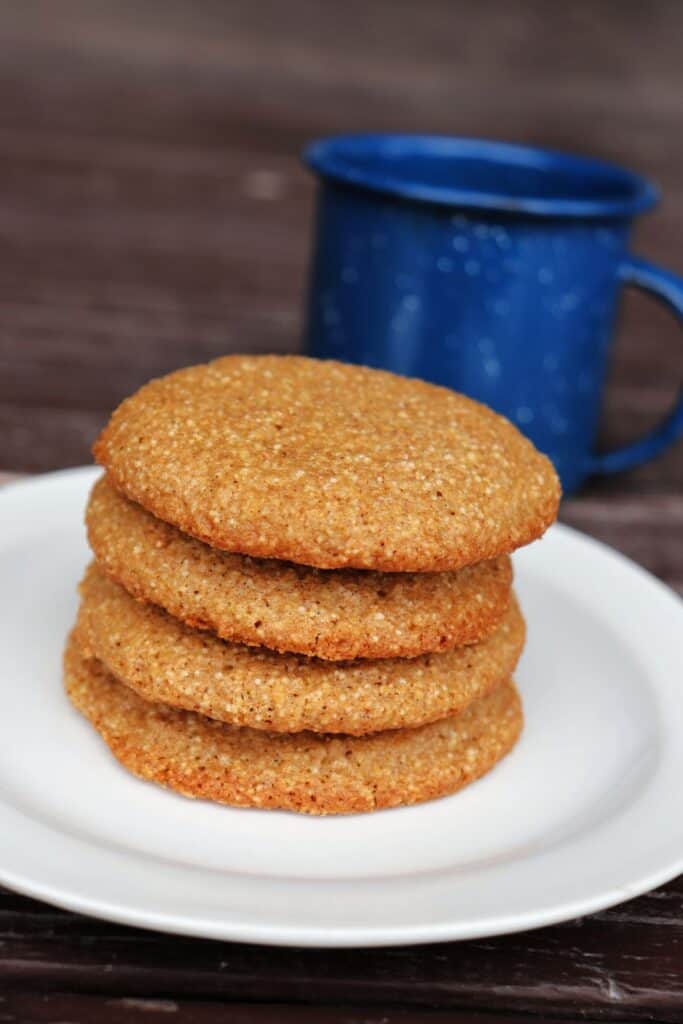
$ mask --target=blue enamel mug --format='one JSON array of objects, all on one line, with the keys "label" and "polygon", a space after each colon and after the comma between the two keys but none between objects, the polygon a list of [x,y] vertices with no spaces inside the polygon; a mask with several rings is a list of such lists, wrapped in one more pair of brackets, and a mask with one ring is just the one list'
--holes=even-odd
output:
[{"label": "blue enamel mug", "polygon": [[683,399],[657,428],[636,443],[601,455],[594,448],[619,293],[626,284],[654,293],[678,315],[683,314],[683,279],[628,253],[629,236],[635,216],[656,204],[657,191],[640,176],[606,163],[534,148],[488,141],[426,136],[360,135],[317,140],[306,148],[303,159],[320,177],[305,343],[309,354],[371,365],[447,385],[492,406],[516,423],[555,463],[566,494],[575,490],[589,474],[621,471],[654,457],[683,433]]}]

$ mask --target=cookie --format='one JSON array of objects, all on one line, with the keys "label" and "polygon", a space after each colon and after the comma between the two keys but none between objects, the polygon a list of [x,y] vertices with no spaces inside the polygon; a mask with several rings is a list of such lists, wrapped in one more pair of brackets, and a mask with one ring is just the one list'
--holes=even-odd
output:
[{"label": "cookie", "polygon": [[555,518],[561,489],[551,464],[510,422],[478,403],[445,388],[367,368],[294,356],[226,356],[211,363],[187,368],[151,382],[121,404],[93,447],[96,460],[105,466],[115,487],[158,517],[214,547],[262,558],[277,558],[326,569],[347,567],[385,571],[443,571],[494,558],[538,538]]},{"label": "cookie", "polygon": [[103,477],[95,484],[86,513],[89,541],[101,567],[138,599],[155,602],[184,623],[211,631],[228,640],[329,659],[408,657],[478,641],[493,632],[509,604],[512,569],[508,555],[449,573],[381,573],[365,570],[321,570],[276,560],[260,560],[220,551],[186,535],[122,496]]},{"label": "cookie", "polygon": [[521,704],[513,683],[508,681],[460,715],[414,729],[383,732],[367,737],[323,736],[308,732],[291,735],[275,734],[227,725],[199,715],[146,701],[118,681],[96,660],[83,660],[72,635],[65,654],[65,686],[71,702],[95,727],[120,763],[136,775],[189,796],[242,807],[275,808],[313,814],[343,814],[416,803],[455,792],[491,769],[513,746],[522,728]]},{"label": "cookie", "polygon": [[483,643],[410,659],[362,660],[351,662],[331,662],[228,643],[212,635],[186,626],[156,607],[135,601],[121,586],[106,578],[93,562],[81,585],[82,601],[78,619],[78,633],[83,653],[104,663],[111,672],[147,700],[161,702],[241,726],[277,732],[339,732],[360,735],[381,730],[418,725],[457,713],[510,677],[515,668],[524,643],[524,621],[514,598],[498,630]]}]

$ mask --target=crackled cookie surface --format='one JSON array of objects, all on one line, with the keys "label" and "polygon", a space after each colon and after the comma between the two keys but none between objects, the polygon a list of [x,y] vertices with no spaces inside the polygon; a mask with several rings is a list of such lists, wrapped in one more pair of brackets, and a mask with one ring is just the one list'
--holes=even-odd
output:
[{"label": "crackled cookie surface", "polygon": [[419,725],[460,712],[512,676],[524,643],[524,622],[515,599],[494,635],[479,644],[409,659],[363,660],[337,663],[228,643],[210,634],[187,627],[158,608],[134,600],[123,588],[109,579],[93,563],[80,586],[82,598],[77,630],[82,652],[101,661],[118,678],[145,698],[201,713],[212,718],[257,729],[282,732],[339,732],[360,735],[385,729]]},{"label": "crackled cookie surface", "polygon": [[136,775],[189,796],[242,807],[277,808],[313,814],[353,813],[415,803],[452,793],[490,770],[513,746],[522,728],[521,704],[513,682],[506,682],[460,715],[410,730],[389,731],[366,737],[322,736],[307,732],[294,735],[273,734],[227,725],[199,715],[148,702],[119,682],[97,660],[84,660],[72,635],[65,654],[65,686],[72,703],[95,727],[120,763]]},{"label": "crackled cookie surface", "polygon": [[257,559],[221,551],[193,538],[151,514],[113,489],[104,476],[94,486],[86,514],[89,542],[101,567],[136,597],[156,603],[185,623],[210,630],[227,640],[332,659],[407,657],[482,640],[496,628],[508,608],[513,570],[508,556],[445,573],[382,573],[365,570],[322,570],[281,561]]},{"label": "crackled cookie surface", "polygon": [[294,356],[227,356],[213,362],[184,369],[149,383],[121,404],[93,448],[98,462],[105,466],[115,487],[160,518],[217,548],[263,558],[276,558],[323,568],[351,567],[387,571],[448,571],[508,553],[540,536],[556,517],[560,486],[550,463],[511,423],[478,403],[444,388],[367,368]]}]

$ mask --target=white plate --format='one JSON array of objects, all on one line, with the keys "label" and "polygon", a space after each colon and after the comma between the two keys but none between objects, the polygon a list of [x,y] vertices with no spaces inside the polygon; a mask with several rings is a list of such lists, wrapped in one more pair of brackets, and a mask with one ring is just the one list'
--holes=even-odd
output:
[{"label": "white plate", "polygon": [[343,818],[316,819],[285,813],[230,809],[185,799],[134,779],[118,766],[91,727],[68,704],[61,687],[61,647],[76,610],[75,586],[88,557],[82,523],[83,503],[97,471],[86,469],[47,475],[0,492],[0,883],[73,910],[126,923],[206,937],[288,945],[355,946],[425,942],[505,933],[556,922],[612,905],[674,877],[683,867],[683,686],[682,671],[683,605],[669,590],[623,557],[567,528],[556,526],[545,539],[516,556],[517,586],[529,625],[529,642],[518,675],[528,722],[518,747],[492,774],[455,796],[411,808]]}]

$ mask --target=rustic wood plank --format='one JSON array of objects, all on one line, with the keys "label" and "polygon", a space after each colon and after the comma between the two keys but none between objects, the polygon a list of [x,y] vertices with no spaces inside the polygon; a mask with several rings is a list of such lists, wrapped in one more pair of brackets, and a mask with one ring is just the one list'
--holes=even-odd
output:
[{"label": "rustic wood plank", "polygon": [[0,987],[28,991],[76,991],[111,997],[123,993],[138,998],[191,998],[312,1003],[350,1005],[436,1006],[454,1010],[464,1007],[482,1012],[509,1011],[547,1016],[580,1007],[585,1014],[606,1019],[680,1021],[683,1008],[683,878],[662,889],[614,909],[551,929],[479,941],[377,950],[338,950],[278,949],[164,936],[68,914],[10,896],[8,909],[0,899]]},{"label": "rustic wood plank", "polygon": [[[679,60],[672,44],[683,21],[676,3],[649,4],[647,19],[631,4],[607,18],[588,2],[548,11],[529,1],[506,8],[486,0],[473,20],[465,4],[430,1],[418,11],[405,3],[348,4],[338,17],[311,1],[282,6],[193,4],[192,18],[177,0],[165,4],[163,20],[128,4],[68,2],[55,6],[31,1],[0,11],[0,37],[4,42],[0,115],[0,228],[4,257],[0,271],[0,402],[44,412],[86,404],[103,414],[147,377],[226,351],[291,351],[298,346],[314,184],[298,164],[297,152],[308,136],[352,126],[487,132],[555,143],[636,162],[663,182],[668,206],[641,226],[639,241],[652,256],[676,263],[683,221],[682,148],[674,99]],[[618,444],[653,423],[672,396],[683,362],[675,324],[639,295],[628,300],[606,404],[604,440]],[[3,445],[5,466],[38,470],[84,460],[86,444],[74,445],[71,423],[57,414],[51,438],[41,436],[40,418],[25,417],[26,430],[11,429]],[[671,489],[683,484],[683,454],[612,483],[610,493],[628,493],[666,480]],[[492,26],[500,40],[494,65],[489,61]]]},{"label": "rustic wood plank", "polygon": [[565,501],[562,505],[560,517],[562,521],[600,540],[631,558],[683,594],[683,494],[658,494],[654,493],[619,497],[584,497]]},{"label": "rustic wood plank", "polygon": [[[89,1021],[106,1024],[166,1024],[180,1019],[185,1024],[206,1024],[217,1021],[227,1024],[424,1024],[447,1022],[451,1024],[491,1024],[491,1015],[465,1010],[441,1011],[425,1007],[416,1010],[387,1006],[308,1006],[301,1004],[290,1006],[278,1003],[199,1002],[194,1000],[172,1000],[160,998],[119,998],[103,1000],[96,997],[71,993],[55,993],[43,994],[10,992],[0,996],[0,1023],[5,1024],[60,1024]],[[495,1014],[495,1024],[522,1024],[539,1018],[516,1014]],[[589,1018],[564,1017],[560,1018],[543,1017],[546,1024],[590,1024]]]}]

